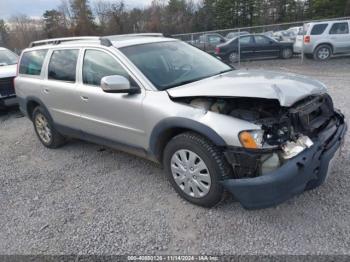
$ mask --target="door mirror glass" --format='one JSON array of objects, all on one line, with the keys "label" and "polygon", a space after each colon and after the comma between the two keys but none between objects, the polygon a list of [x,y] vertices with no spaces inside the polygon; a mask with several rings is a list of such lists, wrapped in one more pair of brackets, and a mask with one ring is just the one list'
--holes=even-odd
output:
[{"label": "door mirror glass", "polygon": [[127,93],[129,94],[134,93],[138,93],[136,92],[140,89],[133,87],[131,87],[129,80],[123,76],[119,75],[114,75],[110,76],[106,76],[101,79],[101,87],[104,92],[111,93]]}]

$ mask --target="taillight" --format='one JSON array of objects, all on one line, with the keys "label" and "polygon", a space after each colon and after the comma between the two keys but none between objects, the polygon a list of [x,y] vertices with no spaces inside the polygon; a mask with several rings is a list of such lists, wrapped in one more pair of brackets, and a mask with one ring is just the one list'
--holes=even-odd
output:
[{"label": "taillight", "polygon": [[219,54],[220,53],[220,49],[221,48],[217,47],[215,49],[215,54]]},{"label": "taillight", "polygon": [[304,36],[304,43],[310,43],[311,39],[311,37],[309,36]]}]

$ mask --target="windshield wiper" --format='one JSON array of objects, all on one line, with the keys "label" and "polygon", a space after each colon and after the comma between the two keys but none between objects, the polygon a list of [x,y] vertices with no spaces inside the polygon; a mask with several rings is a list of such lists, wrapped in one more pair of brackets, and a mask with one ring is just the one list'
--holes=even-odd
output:
[{"label": "windshield wiper", "polygon": [[194,82],[199,81],[203,79],[211,77],[225,73],[235,70],[234,68],[229,68],[231,69],[223,70],[221,71],[212,75],[201,77],[189,80],[183,81],[172,85],[166,86],[165,86],[163,90],[169,89],[172,88],[179,86],[188,84]]},{"label": "windshield wiper", "polygon": [[236,70],[234,69],[236,68],[231,68],[229,69],[220,71],[220,72],[212,76],[223,74],[231,71],[232,71]]},{"label": "windshield wiper", "polygon": [[194,82],[199,81],[206,78],[207,78],[211,76],[204,76],[206,77],[201,77],[193,79],[180,82],[172,85],[166,86],[163,90],[169,89],[175,87],[188,84]]}]

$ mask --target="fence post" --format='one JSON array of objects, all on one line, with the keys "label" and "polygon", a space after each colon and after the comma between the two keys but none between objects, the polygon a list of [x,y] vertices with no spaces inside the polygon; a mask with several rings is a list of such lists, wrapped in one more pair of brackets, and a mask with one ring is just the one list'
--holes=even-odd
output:
[{"label": "fence post", "polygon": [[240,69],[241,62],[240,51],[241,53],[240,46],[240,29],[238,29],[238,65]]},{"label": "fence post", "polygon": [[301,62],[303,65],[304,61],[304,47],[305,31],[305,25],[303,22],[303,26],[302,28],[303,32],[302,37],[302,45],[301,50],[302,48],[301,53]]}]

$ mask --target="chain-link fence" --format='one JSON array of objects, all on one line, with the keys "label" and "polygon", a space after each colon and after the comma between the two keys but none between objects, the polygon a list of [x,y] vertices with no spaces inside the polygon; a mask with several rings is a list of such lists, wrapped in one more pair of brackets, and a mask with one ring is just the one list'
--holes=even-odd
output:
[{"label": "chain-link fence", "polygon": [[[248,59],[249,60],[265,58],[286,58],[299,57],[302,63],[304,60],[305,40],[305,33],[309,23],[348,20],[350,21],[350,17],[341,17],[327,20],[317,20],[286,23],[248,27],[200,32],[173,35],[173,37],[179,39],[197,47],[209,53],[217,56],[229,63],[239,65],[241,61]],[[349,34],[348,45],[350,52],[350,36],[349,31],[350,23],[348,22],[348,28],[343,30]],[[309,58],[312,58],[309,53]]]}]

